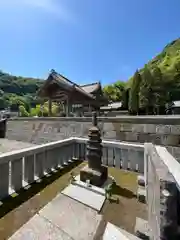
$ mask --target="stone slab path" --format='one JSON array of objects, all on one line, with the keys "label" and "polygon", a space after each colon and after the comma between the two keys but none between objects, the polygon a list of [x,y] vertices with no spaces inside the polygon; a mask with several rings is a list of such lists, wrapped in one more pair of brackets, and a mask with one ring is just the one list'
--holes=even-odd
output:
[{"label": "stone slab path", "polygon": [[95,234],[100,223],[103,217],[94,210],[66,196],[60,194],[53,200],[48,204],[36,215],[31,219],[16,232],[9,240],[37,240],[42,239],[44,240],[49,239],[80,240],[93,240]]},{"label": "stone slab path", "polygon": [[18,231],[9,239],[14,240],[41,240],[39,239],[47,240],[45,239],[52,240],[72,240],[72,238],[65,233],[59,228],[52,224],[51,222],[37,214],[28,222]]}]

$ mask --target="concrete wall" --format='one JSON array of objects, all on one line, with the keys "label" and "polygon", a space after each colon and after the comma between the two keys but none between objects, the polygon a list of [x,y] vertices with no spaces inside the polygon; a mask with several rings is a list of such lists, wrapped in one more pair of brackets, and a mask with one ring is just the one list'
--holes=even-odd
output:
[{"label": "concrete wall", "polygon": [[[179,155],[180,131],[180,115],[174,116],[140,116],[136,117],[132,116],[110,117],[100,117],[98,122],[100,127],[103,139],[112,140],[118,140],[123,141],[144,143],[145,142],[151,142],[158,145],[162,145],[171,146],[167,149],[173,154]],[[7,124],[7,134],[6,136],[8,139],[17,140],[39,144],[62,139],[73,136],[80,137],[87,137],[88,131],[91,126],[91,118],[81,117],[83,118],[22,118],[10,119]],[[178,149],[170,147],[172,146],[178,147]]]}]

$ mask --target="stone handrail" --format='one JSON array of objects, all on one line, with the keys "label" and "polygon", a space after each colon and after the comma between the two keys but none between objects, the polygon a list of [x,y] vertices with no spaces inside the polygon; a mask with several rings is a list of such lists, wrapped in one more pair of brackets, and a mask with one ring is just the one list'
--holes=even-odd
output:
[{"label": "stone handrail", "polygon": [[[98,122],[113,122],[124,123],[128,123],[145,124],[143,123],[150,124],[165,124],[163,125],[169,124],[173,125],[180,124],[180,115],[146,115],[132,116],[124,115],[126,116],[107,117],[98,117]],[[36,117],[38,118],[32,117],[15,117],[8,120],[9,121],[52,121],[69,121],[86,122],[90,122],[92,121],[91,117]]]},{"label": "stone handrail", "polygon": [[178,207],[179,209],[178,200],[178,196],[180,181],[178,171],[180,174],[180,165],[167,150],[165,147],[155,146],[150,143],[146,143],[144,147],[145,147],[145,175],[146,189],[146,193],[148,208],[148,221],[151,231],[151,235],[150,239],[174,239],[178,231]]},{"label": "stone handrail", "polygon": [[[105,147],[109,147],[113,148],[111,147],[117,148],[128,149],[141,150],[139,151],[144,150],[144,144],[136,143],[121,142],[119,141],[109,141],[103,140],[102,143],[103,146]],[[75,139],[77,143],[86,143],[88,139],[89,138],[80,138],[76,137],[73,139]]]}]

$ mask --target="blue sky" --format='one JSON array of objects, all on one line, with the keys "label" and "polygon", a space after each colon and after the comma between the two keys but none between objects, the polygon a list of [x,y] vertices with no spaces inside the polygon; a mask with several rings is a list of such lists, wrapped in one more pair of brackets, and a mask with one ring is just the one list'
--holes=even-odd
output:
[{"label": "blue sky", "polygon": [[179,0],[106,0],[0,0],[0,69],[15,75],[34,77],[46,78],[50,69],[54,69],[74,81],[80,84],[97,81],[101,81],[104,85],[119,80],[126,80],[134,73],[137,68],[141,68],[147,61],[160,52],[165,45],[171,41],[179,37],[180,29],[180,20],[179,16],[180,2]]}]

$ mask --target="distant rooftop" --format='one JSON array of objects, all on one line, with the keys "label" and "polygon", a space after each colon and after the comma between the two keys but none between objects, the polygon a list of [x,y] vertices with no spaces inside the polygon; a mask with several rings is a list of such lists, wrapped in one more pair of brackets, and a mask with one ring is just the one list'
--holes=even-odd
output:
[{"label": "distant rooftop", "polygon": [[101,86],[100,82],[97,82],[93,83],[79,86],[82,88],[82,89],[88,93],[93,93],[93,92],[98,90]]},{"label": "distant rooftop", "polygon": [[117,110],[122,107],[122,102],[113,102],[115,103],[111,103],[106,106],[101,107],[100,109],[103,110]]},{"label": "distant rooftop", "polygon": [[[108,102],[103,95],[102,90],[101,83],[99,82],[92,83],[80,86],[80,85],[70,80],[64,76],[58,73],[54,70],[51,70],[51,71],[47,79],[39,90],[38,95],[43,98],[48,98],[62,100],[66,99],[70,97],[72,102],[78,104],[83,102],[86,103],[90,103],[98,106],[101,105],[105,104]],[[98,96],[98,101],[97,99]]]}]

